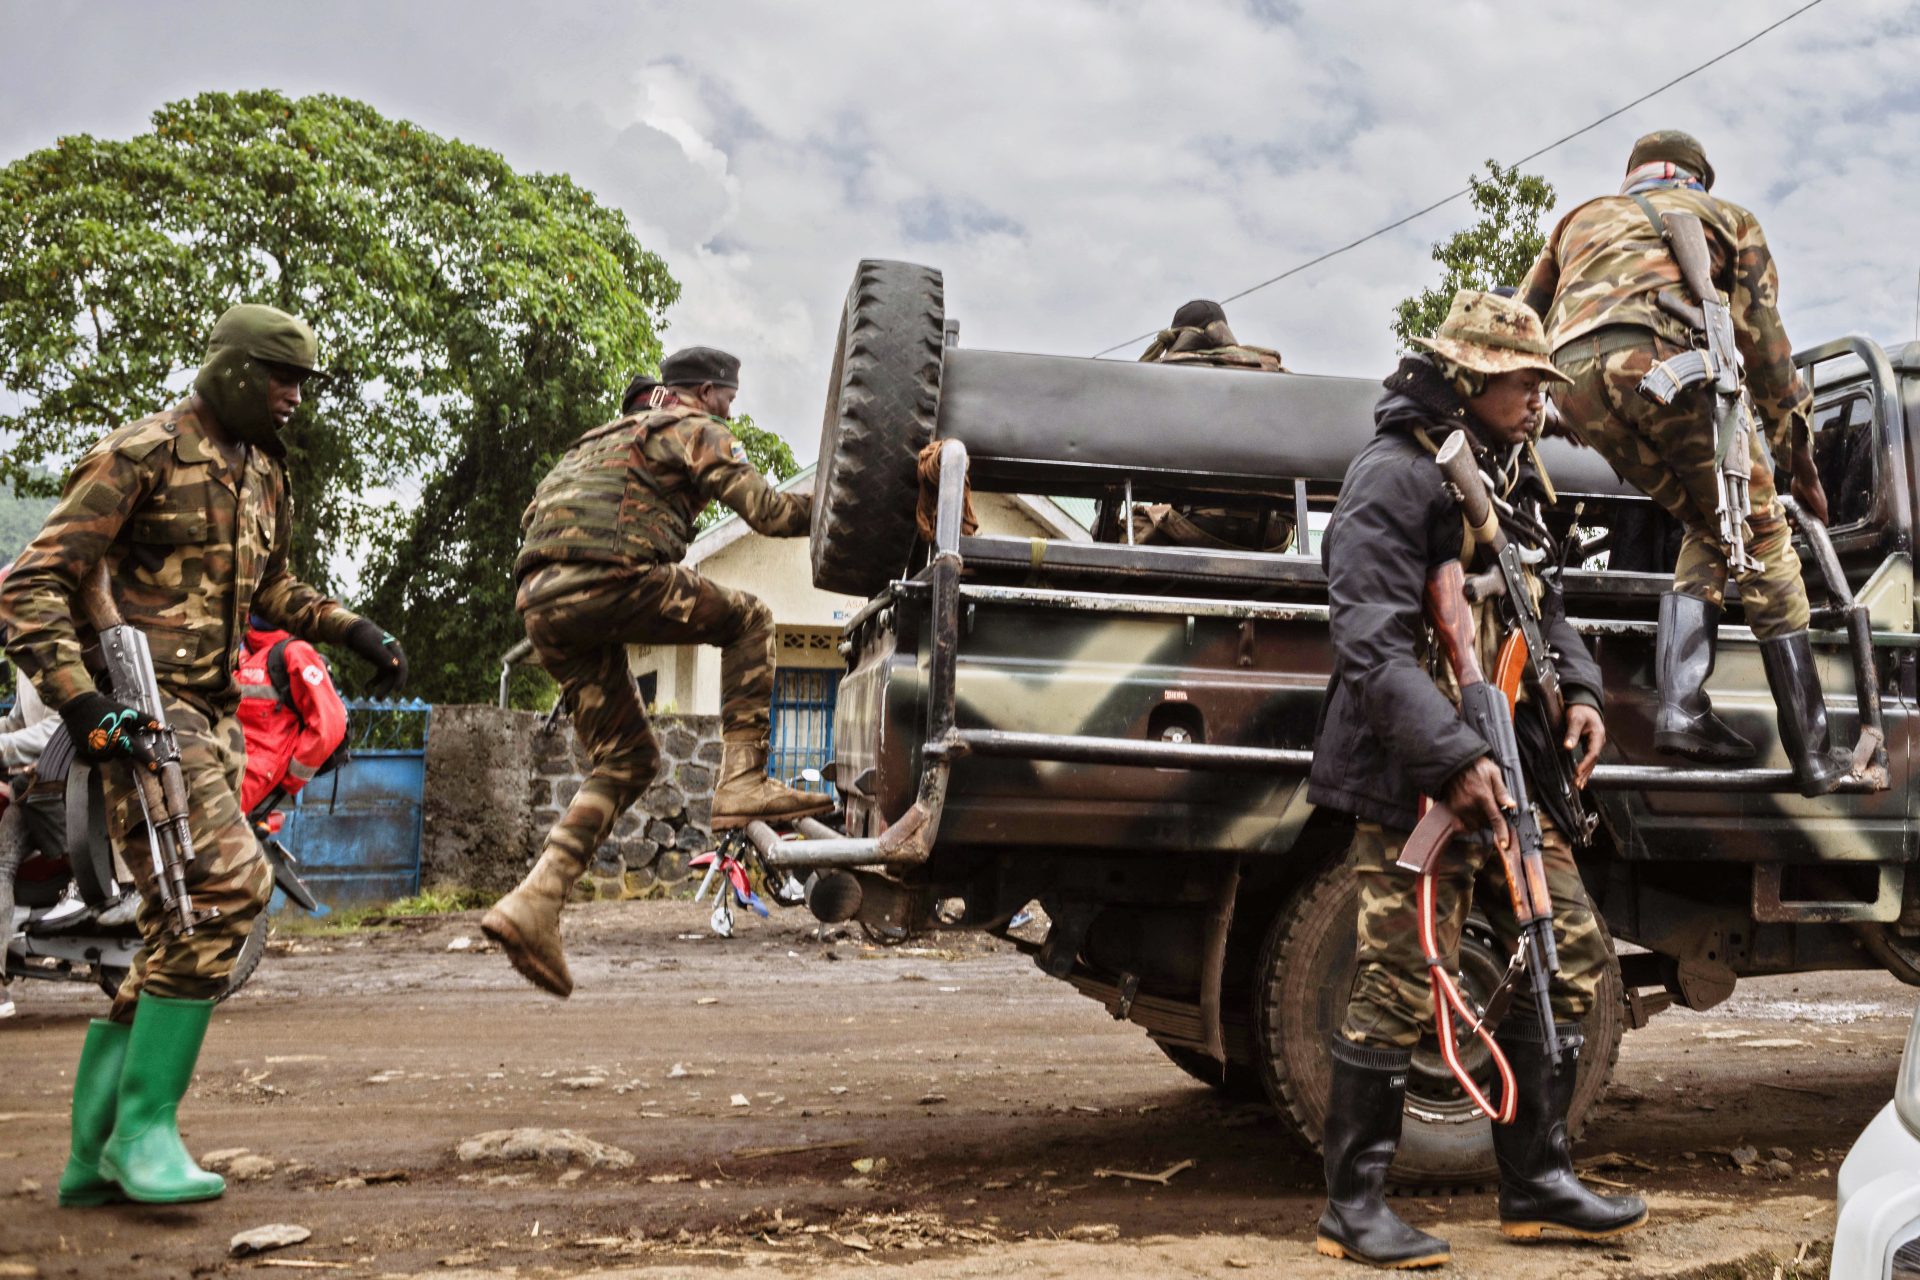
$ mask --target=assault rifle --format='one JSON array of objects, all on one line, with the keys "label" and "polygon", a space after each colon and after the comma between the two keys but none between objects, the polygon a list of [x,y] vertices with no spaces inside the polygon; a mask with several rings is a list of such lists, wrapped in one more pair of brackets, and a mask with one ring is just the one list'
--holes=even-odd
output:
[{"label": "assault rifle", "polygon": [[[1542,618],[1527,575],[1522,550],[1508,538],[1464,430],[1454,430],[1443,443],[1436,457],[1450,495],[1459,503],[1477,543],[1485,546],[1494,558],[1493,568],[1465,580],[1466,599],[1473,604],[1497,596],[1505,633],[1492,682],[1506,692],[1510,711],[1517,702],[1520,681],[1525,677],[1539,699],[1549,736],[1556,738],[1564,722],[1565,703],[1558,672],[1542,632]],[[1574,825],[1566,834],[1576,845],[1586,845],[1599,821],[1585,805],[1568,755],[1555,751],[1555,771],[1549,780],[1561,809]]]},{"label": "assault rifle", "polygon": [[[1553,931],[1553,907],[1545,876],[1541,828],[1530,799],[1506,694],[1483,676],[1476,653],[1475,624],[1465,590],[1465,573],[1458,560],[1449,560],[1429,572],[1426,589],[1427,611],[1459,687],[1461,719],[1487,743],[1513,805],[1504,815],[1511,833],[1500,853],[1520,934],[1511,965],[1489,1002],[1482,1023],[1496,1022],[1510,1000],[1512,987],[1523,974],[1528,978],[1540,1019],[1542,1043],[1556,1064],[1563,1053],[1549,1000],[1549,983],[1559,966]],[[1446,803],[1436,800],[1403,847],[1398,864],[1425,877],[1432,875],[1432,865],[1462,825]]]},{"label": "assault rifle", "polygon": [[1712,281],[1709,252],[1703,226],[1696,214],[1670,210],[1660,215],[1661,232],[1695,306],[1688,306],[1662,293],[1658,304],[1694,329],[1696,348],[1655,365],[1638,384],[1639,393],[1659,405],[1670,405],[1684,390],[1704,382],[1712,382],[1715,447],[1716,516],[1731,568],[1736,574],[1763,568],[1746,546],[1746,522],[1751,510],[1749,491],[1756,417],[1750,394],[1743,384],[1731,313]]},{"label": "assault rifle", "polygon": [[145,634],[124,621],[111,592],[104,560],[82,586],[78,603],[98,635],[114,696],[161,728],[134,730],[128,767],[149,837],[155,884],[176,935],[191,937],[197,925],[212,917],[213,911],[195,911],[186,884],[187,869],[196,858],[190,826],[190,799],[184,780],[177,735],[167,722]]}]

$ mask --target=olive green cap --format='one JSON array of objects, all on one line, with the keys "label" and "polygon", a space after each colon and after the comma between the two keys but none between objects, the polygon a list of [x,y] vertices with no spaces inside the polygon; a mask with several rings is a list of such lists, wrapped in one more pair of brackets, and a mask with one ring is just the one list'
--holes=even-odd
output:
[{"label": "olive green cap", "polygon": [[1414,337],[1412,341],[1470,370],[1489,375],[1532,368],[1559,382],[1572,381],[1555,367],[1540,318],[1524,303],[1489,292],[1463,290],[1456,293],[1448,315],[1434,338]]},{"label": "olive green cap", "polygon": [[1677,130],[1661,130],[1644,135],[1635,142],[1627,163],[1627,172],[1632,171],[1647,163],[1665,161],[1685,169],[1699,178],[1703,186],[1710,190],[1715,180],[1714,170],[1705,158],[1703,146],[1691,134]]},{"label": "olive green cap", "polygon": [[319,373],[319,358],[317,342],[311,328],[298,318],[272,307],[256,304],[240,304],[230,308],[217,319],[209,338],[209,356],[225,349],[236,349],[253,358],[268,363],[288,366],[308,374]]}]

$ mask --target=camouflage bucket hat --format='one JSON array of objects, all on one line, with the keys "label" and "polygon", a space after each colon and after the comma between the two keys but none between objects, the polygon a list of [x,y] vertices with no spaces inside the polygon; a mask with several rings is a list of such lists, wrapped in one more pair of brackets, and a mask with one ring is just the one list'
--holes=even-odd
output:
[{"label": "camouflage bucket hat", "polygon": [[1465,289],[1457,293],[1446,319],[1433,339],[1414,337],[1413,342],[1478,373],[1495,374],[1530,369],[1544,373],[1551,381],[1572,381],[1553,365],[1544,330],[1538,316],[1522,302],[1486,292]]},{"label": "camouflage bucket hat", "polygon": [[1677,130],[1663,130],[1644,135],[1636,141],[1627,162],[1627,169],[1629,173],[1648,163],[1663,161],[1680,167],[1699,178],[1704,188],[1711,189],[1715,178],[1714,170],[1706,159],[1702,145],[1690,134]]}]

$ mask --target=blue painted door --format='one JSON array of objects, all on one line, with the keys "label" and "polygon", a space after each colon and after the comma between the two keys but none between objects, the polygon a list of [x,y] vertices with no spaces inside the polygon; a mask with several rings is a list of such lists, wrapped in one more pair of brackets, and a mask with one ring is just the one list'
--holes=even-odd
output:
[{"label": "blue painted door", "polygon": [[775,674],[775,688],[772,704],[772,727],[768,771],[771,776],[807,790],[833,795],[837,793],[829,783],[800,781],[797,776],[806,768],[823,769],[833,757],[833,721],[841,674],[840,669],[778,668]]}]

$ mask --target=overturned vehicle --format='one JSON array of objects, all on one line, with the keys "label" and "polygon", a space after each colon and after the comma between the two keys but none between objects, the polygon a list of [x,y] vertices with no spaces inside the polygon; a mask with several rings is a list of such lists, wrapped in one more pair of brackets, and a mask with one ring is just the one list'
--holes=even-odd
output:
[{"label": "overturned vehicle", "polygon": [[[766,861],[805,878],[814,914],[896,935],[954,927],[999,931],[1033,899],[1051,923],[1043,943],[1026,944],[1040,968],[1142,1027],[1175,1065],[1223,1091],[1269,1100],[1308,1142],[1318,1142],[1329,1084],[1327,1045],[1352,985],[1357,885],[1344,860],[1351,820],[1307,803],[1305,778],[1332,658],[1317,538],[1349,461],[1370,436],[1377,382],[969,350],[945,318],[939,272],[909,263],[863,261],[846,303],[823,422],[811,549],[816,586],[870,598],[845,627],[832,773],[843,811],[796,842],[749,831]],[[1813,523],[1803,539],[1820,669],[1837,742],[1860,742],[1865,771],[1836,796],[1802,800],[1785,769],[1757,644],[1730,594],[1711,693],[1723,717],[1764,748],[1754,768],[1679,767],[1653,751],[1655,616],[1677,546],[1660,513],[1588,451],[1551,439],[1541,449],[1561,496],[1551,530],[1566,545],[1565,604],[1607,675],[1610,744],[1593,788],[1599,823],[1579,863],[1618,956],[1589,1023],[1571,1120],[1576,1129],[1604,1088],[1623,1033],[1674,1003],[1702,1010],[1728,998],[1741,975],[1878,967],[1920,984],[1920,883],[1914,864],[1915,630],[1911,561],[1920,401],[1920,344],[1889,355],[1855,337],[1801,354],[1817,388],[1815,448],[1832,501],[1831,531]],[[1396,1179],[1417,1188],[1480,1183],[1495,1175],[1488,1124],[1429,1045],[1416,1056]],[[1204,502],[1269,513],[1298,531],[1284,555],[1132,543],[1135,504]],[[1094,501],[1099,541],[978,536],[964,531],[967,487]],[[1483,1002],[1507,964],[1477,919],[1462,942],[1460,985]]]}]

